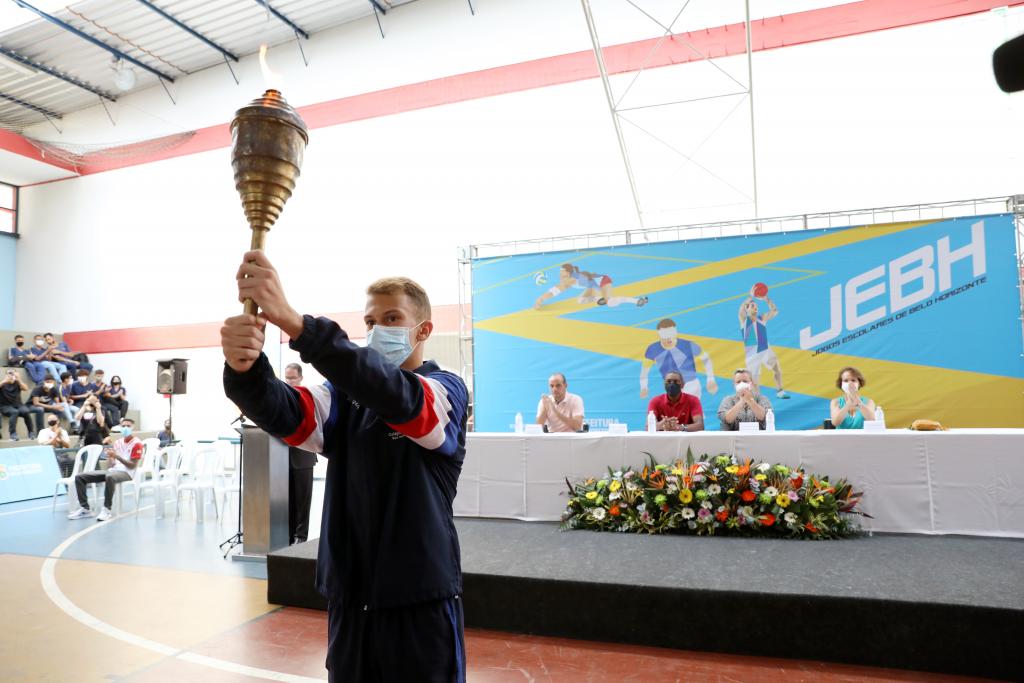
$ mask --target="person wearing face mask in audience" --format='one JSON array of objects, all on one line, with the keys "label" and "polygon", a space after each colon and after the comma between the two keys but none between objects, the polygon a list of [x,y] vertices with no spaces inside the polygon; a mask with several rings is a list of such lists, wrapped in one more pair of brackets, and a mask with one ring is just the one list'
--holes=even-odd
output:
[{"label": "person wearing face mask in audience", "polygon": [[669,372],[664,377],[664,384],[666,393],[652,398],[649,403],[648,410],[654,413],[657,423],[657,431],[702,431],[704,427],[703,413],[700,399],[693,395],[683,392],[683,382],[682,375],[677,372]]},{"label": "person wearing face mask in audience", "polygon": [[75,419],[80,426],[78,447],[103,444],[110,434],[99,399],[94,396],[90,396],[84,401],[82,406],[77,412]]},{"label": "person wearing face mask in audience", "polygon": [[59,388],[62,401],[65,407],[64,415],[67,419],[72,434],[77,433],[77,424],[74,420],[74,416],[77,408],[73,400],[73,388],[74,384],[71,373],[63,372],[60,378],[61,382]]},{"label": "person wearing face mask in audience", "polygon": [[97,517],[98,522],[106,521],[113,517],[111,507],[116,488],[119,484],[131,479],[133,471],[141,461],[143,453],[143,443],[133,436],[134,421],[127,419],[122,420],[121,437],[103,451],[110,465],[106,471],[83,472],[75,477],[75,485],[79,505],[78,509],[68,514],[67,518],[74,520],[92,516],[86,491],[87,485],[93,483],[104,483],[104,505]]},{"label": "person wearing face mask in audience", "polygon": [[159,441],[159,447],[163,448],[178,440],[172,429],[172,423],[170,419],[165,421],[163,430],[158,433],[157,437]]},{"label": "person wearing face mask in audience", "polygon": [[22,399],[22,392],[28,390],[27,386],[18,376],[16,370],[8,368],[3,379],[0,383],[0,416],[8,417],[9,440],[18,441],[18,437],[16,432],[17,420],[20,416],[24,420],[30,441],[35,439],[38,431],[42,431],[44,420],[43,410],[35,406],[26,406]]},{"label": "person wearing face mask in audience", "polygon": [[724,398],[721,403],[718,412],[721,431],[734,431],[739,429],[739,424],[743,422],[758,422],[761,429],[765,429],[765,419],[766,411],[772,408],[771,403],[760,392],[749,370],[744,368],[734,371],[734,382],[735,394]]},{"label": "person wearing face mask in audience", "polygon": [[29,358],[29,351],[25,346],[24,336],[19,334],[14,336],[14,345],[8,349],[6,366],[11,367],[24,367],[25,363]]},{"label": "person wearing face mask in audience", "polygon": [[86,361],[79,361],[75,360],[76,353],[71,350],[65,341],[57,342],[53,334],[49,332],[44,334],[44,339],[50,352],[51,359],[66,366],[71,371],[77,374],[77,370],[82,370],[91,371],[94,367]]},{"label": "person wearing face mask in audience", "polygon": [[69,424],[73,423],[73,413],[68,403],[64,403],[60,389],[52,378],[47,377],[41,385],[34,388],[30,394],[31,405],[42,409],[47,417],[52,415],[57,417],[64,416],[68,418]]},{"label": "person wearing face mask in audience", "polygon": [[[369,285],[364,317],[367,330],[366,347],[357,346],[333,320],[300,315],[288,302],[275,269],[262,251],[248,251],[236,276],[240,300],[251,299],[261,308],[259,317],[245,314],[227,319],[221,330],[226,395],[258,426],[292,446],[324,454],[328,463],[317,570],[317,588],[328,598],[328,680],[465,680],[460,552],[451,509],[464,458],[468,391],[461,378],[424,359],[424,343],[434,330],[427,293],[409,278],[386,278]],[[315,387],[293,387],[276,378],[264,353],[264,326],[269,320],[291,338],[290,345],[328,381]]]},{"label": "person wearing face mask in audience", "polygon": [[37,442],[41,445],[48,445],[57,448],[69,448],[71,444],[68,433],[60,426],[58,418],[52,415],[48,415],[46,424],[47,428],[40,431],[37,438]]},{"label": "person wearing face mask in audience", "polygon": [[875,404],[873,400],[860,395],[860,391],[866,384],[866,379],[860,371],[853,367],[845,367],[840,372],[835,385],[844,392],[840,397],[832,399],[830,405],[830,419],[836,429],[863,429],[865,420],[875,420]]},{"label": "person wearing face mask in audience", "polygon": [[63,365],[52,360],[50,351],[42,335],[35,335],[33,347],[29,349],[28,357],[25,363],[25,367],[32,379],[37,385],[41,383],[47,375],[58,381],[62,373],[67,372],[67,368]]},{"label": "person wearing face mask in audience", "polygon": [[113,375],[109,386],[101,396],[102,404],[108,412],[108,416],[113,423],[120,422],[123,416],[127,415],[129,403],[126,399],[126,391],[119,376]]}]

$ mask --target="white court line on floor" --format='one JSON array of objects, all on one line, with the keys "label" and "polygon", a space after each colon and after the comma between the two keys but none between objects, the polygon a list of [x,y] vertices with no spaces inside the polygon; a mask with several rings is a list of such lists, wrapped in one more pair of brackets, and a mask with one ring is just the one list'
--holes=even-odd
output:
[{"label": "white court line on floor", "polygon": [[[103,523],[94,523],[72,535],[56,547],[45,560],[40,572],[40,580],[45,593],[54,604],[69,616],[87,627],[117,640],[167,656],[198,665],[257,678],[288,683],[321,683],[324,679],[320,679],[257,668],[225,660],[204,656],[151,640],[119,629],[86,612],[71,601],[61,590],[55,578],[55,569],[57,562],[68,548],[80,538],[120,519],[126,515],[121,515]],[[152,509],[152,505],[141,510]]]},{"label": "white court line on floor", "polygon": [[[19,514],[25,512],[46,509],[52,509],[53,506],[52,501],[50,504],[5,512],[0,513],[0,517],[5,516]],[[59,502],[56,507],[62,507],[68,504],[65,502]]]}]

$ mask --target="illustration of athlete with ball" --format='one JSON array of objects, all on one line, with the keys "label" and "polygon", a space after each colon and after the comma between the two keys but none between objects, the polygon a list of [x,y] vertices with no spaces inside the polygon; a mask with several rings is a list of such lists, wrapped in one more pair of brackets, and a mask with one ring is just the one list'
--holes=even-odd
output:
[{"label": "illustration of athlete with ball", "polygon": [[[759,378],[762,366],[766,366],[773,371],[777,388],[776,397],[787,400],[790,396],[784,391],[781,367],[775,352],[769,347],[766,323],[778,314],[778,309],[768,296],[768,286],[758,281],[751,289],[750,295],[740,305],[738,314],[741,333],[745,348],[746,366],[755,382],[759,384]],[[768,311],[760,315],[757,300],[762,300],[768,307]]]},{"label": "illustration of athlete with ball", "polygon": [[[544,302],[566,291],[571,288],[583,290],[577,299],[580,304],[595,303],[600,306],[614,307],[623,304],[634,304],[639,307],[645,306],[649,297],[626,297],[613,295],[612,279],[607,275],[584,271],[570,263],[561,264],[559,275],[559,282],[549,290],[545,292],[535,301],[534,308],[540,310]],[[542,280],[535,278],[535,282],[540,285]]]}]

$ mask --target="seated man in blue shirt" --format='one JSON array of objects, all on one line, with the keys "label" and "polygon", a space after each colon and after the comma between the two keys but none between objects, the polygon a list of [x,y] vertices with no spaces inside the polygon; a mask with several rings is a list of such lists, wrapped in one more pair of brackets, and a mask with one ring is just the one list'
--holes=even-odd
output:
[{"label": "seated man in blue shirt", "polygon": [[25,367],[32,379],[38,386],[48,374],[57,383],[62,373],[67,372],[67,368],[63,364],[53,361],[51,352],[42,335],[35,335],[33,347],[29,351],[29,355],[25,363]]},{"label": "seated man in blue shirt", "polygon": [[23,335],[17,334],[14,338],[14,346],[10,347],[8,351],[6,365],[10,367],[23,367],[29,356],[29,350],[25,348],[25,341]]},{"label": "seated man in blue shirt", "polygon": [[[300,315],[288,302],[276,272],[262,251],[247,252],[236,276],[240,300],[251,299],[261,308],[260,316],[242,315],[227,319],[221,331],[226,395],[257,425],[293,446],[326,456],[328,464],[317,566],[317,588],[328,600],[328,668],[330,681],[465,681],[460,551],[451,509],[465,454],[467,390],[462,379],[423,359],[425,342],[433,330],[427,292],[407,277],[379,280],[368,287],[364,319],[368,331],[366,348],[357,345],[331,320]],[[291,337],[290,345],[328,381],[316,387],[293,387],[278,379],[262,350],[268,320]]]},{"label": "seated man in blue shirt", "polygon": [[54,361],[63,364],[73,372],[79,369],[90,371],[93,369],[93,365],[87,362],[76,361],[74,357],[76,353],[72,351],[66,343],[62,341],[57,343],[53,334],[48,332],[43,336],[51,352],[51,356]]},{"label": "seated man in blue shirt", "polygon": [[89,371],[80,368],[76,373],[77,377],[76,381],[71,384],[70,399],[73,404],[76,408],[80,408],[88,397],[96,395],[97,390],[97,386],[89,381]]}]

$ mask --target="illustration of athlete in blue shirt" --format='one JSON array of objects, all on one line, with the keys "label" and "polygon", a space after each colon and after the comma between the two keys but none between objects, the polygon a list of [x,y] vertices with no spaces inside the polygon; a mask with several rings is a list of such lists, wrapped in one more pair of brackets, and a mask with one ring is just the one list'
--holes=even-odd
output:
[{"label": "illustration of athlete in blue shirt", "polygon": [[773,371],[777,388],[776,397],[788,400],[789,396],[784,389],[780,363],[774,351],[769,344],[766,323],[778,314],[777,306],[765,295],[761,298],[768,306],[768,311],[764,314],[760,314],[753,287],[749,296],[741,303],[738,313],[740,330],[745,350],[746,365],[755,383],[759,383],[761,368],[766,366]]},{"label": "illustration of athlete in blue shirt", "polygon": [[660,321],[657,326],[659,341],[652,344],[646,349],[640,377],[640,398],[647,398],[649,392],[648,379],[650,368],[656,365],[664,378],[670,373],[677,373],[683,378],[683,392],[701,398],[701,382],[697,376],[695,360],[699,358],[703,363],[708,391],[712,394],[717,393],[717,387],[710,355],[694,342],[678,336],[676,324],[673,320],[667,318]]}]

